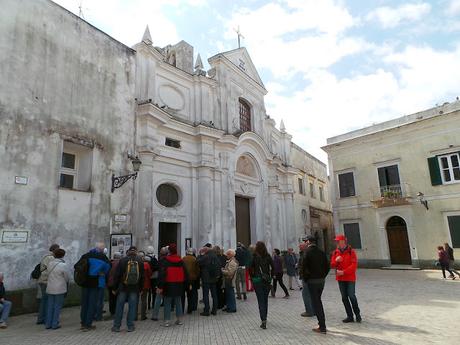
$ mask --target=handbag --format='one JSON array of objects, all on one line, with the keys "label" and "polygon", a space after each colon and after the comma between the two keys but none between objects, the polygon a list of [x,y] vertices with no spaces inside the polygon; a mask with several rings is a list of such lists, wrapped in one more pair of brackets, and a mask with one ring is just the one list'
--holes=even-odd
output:
[{"label": "handbag", "polygon": [[259,268],[261,276],[261,281],[266,285],[271,285],[272,281],[272,279],[271,275],[267,274],[263,272],[260,264],[259,263]]}]

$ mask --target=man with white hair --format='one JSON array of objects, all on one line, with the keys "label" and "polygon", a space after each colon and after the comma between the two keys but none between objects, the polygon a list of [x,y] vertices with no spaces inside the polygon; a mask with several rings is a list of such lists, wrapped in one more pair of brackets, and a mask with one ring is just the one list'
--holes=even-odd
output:
[{"label": "man with white hair", "polygon": [[[195,257],[195,253],[193,248],[187,248],[186,255],[182,259],[184,263],[187,274],[188,280],[186,283],[187,307],[187,314],[191,314],[192,312],[197,310],[198,304],[198,292],[199,286],[200,268]],[[183,306],[183,311],[185,304],[185,297],[182,302]]]},{"label": "man with white hair", "polygon": [[238,268],[239,264],[235,257],[235,250],[231,249],[228,249],[225,254],[227,261],[225,266],[222,270],[223,275],[224,279],[225,293],[226,308],[223,309],[224,312],[232,313],[236,312],[236,301],[234,287],[234,280],[236,272]]},{"label": "man with white hair", "polygon": [[4,277],[3,273],[0,272],[0,328],[4,329],[8,327],[7,326],[6,322],[8,319],[12,304],[11,302],[5,299],[5,289],[3,281]]}]

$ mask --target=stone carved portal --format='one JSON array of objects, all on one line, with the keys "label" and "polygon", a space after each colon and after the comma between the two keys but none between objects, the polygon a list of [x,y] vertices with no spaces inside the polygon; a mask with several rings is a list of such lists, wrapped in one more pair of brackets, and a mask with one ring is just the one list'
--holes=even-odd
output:
[{"label": "stone carved portal", "polygon": [[236,171],[236,172],[240,174],[256,178],[258,177],[257,174],[256,168],[251,158],[247,156],[240,156],[237,162]]}]

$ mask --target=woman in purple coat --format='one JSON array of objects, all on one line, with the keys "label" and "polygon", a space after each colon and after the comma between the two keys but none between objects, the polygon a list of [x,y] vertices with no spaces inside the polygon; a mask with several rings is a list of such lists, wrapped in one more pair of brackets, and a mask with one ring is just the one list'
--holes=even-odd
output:
[{"label": "woman in purple coat", "polygon": [[438,259],[440,266],[442,270],[443,278],[446,279],[446,275],[445,272],[446,270],[451,274],[453,281],[455,278],[455,277],[449,267],[450,261],[449,263],[449,258],[448,254],[445,250],[443,246],[439,246],[437,247],[438,251]]},{"label": "woman in purple coat", "polygon": [[273,256],[274,273],[272,290],[271,291],[271,297],[275,297],[276,292],[277,288],[277,282],[283,290],[285,294],[284,298],[289,298],[289,294],[287,289],[283,281],[283,267],[282,260],[280,256],[280,250],[278,249],[274,249]]}]

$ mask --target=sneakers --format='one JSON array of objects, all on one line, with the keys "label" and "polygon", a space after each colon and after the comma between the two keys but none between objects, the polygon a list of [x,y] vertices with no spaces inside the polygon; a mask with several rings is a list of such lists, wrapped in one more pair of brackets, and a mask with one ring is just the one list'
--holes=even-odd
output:
[{"label": "sneakers", "polygon": [[169,321],[165,321],[162,325],[164,327],[170,327],[170,322]]},{"label": "sneakers", "polygon": [[312,331],[320,334],[326,334],[327,332],[327,330],[326,329],[322,329],[319,327],[312,329]]},{"label": "sneakers", "polygon": [[342,320],[343,323],[353,323],[354,321],[354,319],[352,318],[347,317],[347,318]]},{"label": "sneakers", "polygon": [[176,325],[183,325],[183,321],[182,321],[179,319],[178,318],[175,322]]},{"label": "sneakers", "polygon": [[6,322],[0,322],[0,329],[6,329],[7,327],[7,326]]}]

